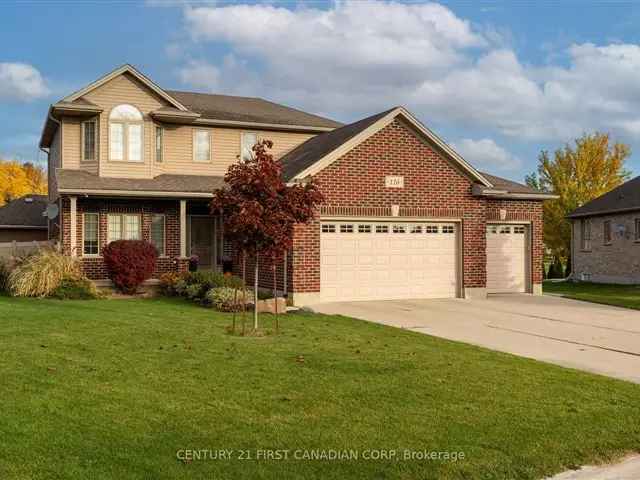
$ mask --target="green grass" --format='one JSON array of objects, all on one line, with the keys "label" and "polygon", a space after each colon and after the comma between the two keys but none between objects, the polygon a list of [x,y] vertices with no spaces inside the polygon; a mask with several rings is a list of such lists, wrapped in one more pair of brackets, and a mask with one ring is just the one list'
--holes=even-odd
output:
[{"label": "green grass", "polygon": [[543,291],[546,293],[552,293],[561,294],[569,298],[603,304],[618,306],[635,309],[640,309],[640,286],[634,285],[624,285],[602,284],[583,282],[555,282],[545,281],[543,285]]},{"label": "green grass", "polygon": [[[640,386],[427,336],[343,317],[300,314],[283,319],[281,336],[235,337],[224,333],[231,317],[172,299],[71,301],[0,298],[0,479],[324,479],[536,479],[577,465],[610,460],[640,448]],[[307,449],[353,449],[362,454],[371,449],[464,452],[465,460],[377,460],[325,461],[236,459],[241,449],[256,454],[256,449]],[[175,457],[178,449],[234,449],[234,460],[196,460],[184,463]],[[273,317],[263,316],[269,326]]]}]

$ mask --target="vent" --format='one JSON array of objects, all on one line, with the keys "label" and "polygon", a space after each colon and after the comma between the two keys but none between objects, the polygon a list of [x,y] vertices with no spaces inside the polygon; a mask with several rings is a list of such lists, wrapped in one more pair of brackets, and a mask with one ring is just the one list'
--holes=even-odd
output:
[{"label": "vent", "polygon": [[33,198],[29,197],[27,198],[26,198],[23,200],[27,203],[31,203],[33,202]]}]

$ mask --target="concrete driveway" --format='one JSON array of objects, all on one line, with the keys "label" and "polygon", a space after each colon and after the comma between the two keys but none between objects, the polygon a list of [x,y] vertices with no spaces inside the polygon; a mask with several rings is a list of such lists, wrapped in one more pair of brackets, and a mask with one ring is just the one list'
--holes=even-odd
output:
[{"label": "concrete driveway", "polygon": [[551,296],[499,295],[483,300],[446,299],[436,300],[410,300],[326,303],[312,306],[315,311],[330,314],[340,314],[402,328],[435,336],[464,342],[518,355],[640,383],[640,312]]}]

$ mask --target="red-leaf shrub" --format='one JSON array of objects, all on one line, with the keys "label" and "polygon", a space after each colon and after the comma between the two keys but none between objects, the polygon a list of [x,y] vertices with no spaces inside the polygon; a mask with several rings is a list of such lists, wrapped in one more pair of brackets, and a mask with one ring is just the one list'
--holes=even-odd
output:
[{"label": "red-leaf shrub", "polygon": [[131,294],[136,292],[139,285],[151,277],[154,271],[158,254],[156,248],[148,242],[137,240],[119,240],[110,243],[103,250],[103,258],[110,278],[118,289],[125,293]]}]

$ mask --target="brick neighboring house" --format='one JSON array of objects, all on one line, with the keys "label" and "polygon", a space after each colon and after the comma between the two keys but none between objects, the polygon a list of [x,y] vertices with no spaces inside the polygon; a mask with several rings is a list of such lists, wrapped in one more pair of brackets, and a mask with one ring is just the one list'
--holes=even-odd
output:
[{"label": "brick neighboring house", "polygon": [[[285,180],[299,183],[315,177],[326,198],[314,222],[294,230],[294,246],[280,270],[279,289],[291,294],[296,304],[336,300],[485,296],[496,291],[540,293],[542,278],[542,201],[554,196],[478,171],[401,106],[347,125],[259,99],[166,91],[127,64],[50,107],[40,146],[49,150],[50,201],[59,203],[61,214],[50,226],[51,235],[59,240],[67,254],[81,256],[84,270],[92,279],[106,278],[100,251],[111,239],[140,238],[153,242],[162,253],[156,274],[186,268],[188,255],[198,254],[203,268],[220,268],[224,259],[235,256],[224,236],[224,219],[209,215],[208,202],[213,190],[223,185],[223,176],[229,165],[250,152],[251,146],[260,138],[274,141],[273,155],[282,162]],[[261,265],[260,286],[270,287],[272,275],[269,265]]]},{"label": "brick neighboring house", "polygon": [[43,195],[26,195],[10,202],[0,208],[0,243],[11,242],[46,241],[48,236],[47,229],[47,221],[43,214],[47,205],[47,197]]},{"label": "brick neighboring house", "polygon": [[581,206],[568,215],[572,225],[571,255],[572,261],[572,279],[600,283],[640,284],[640,177],[636,177],[605,194]]}]

